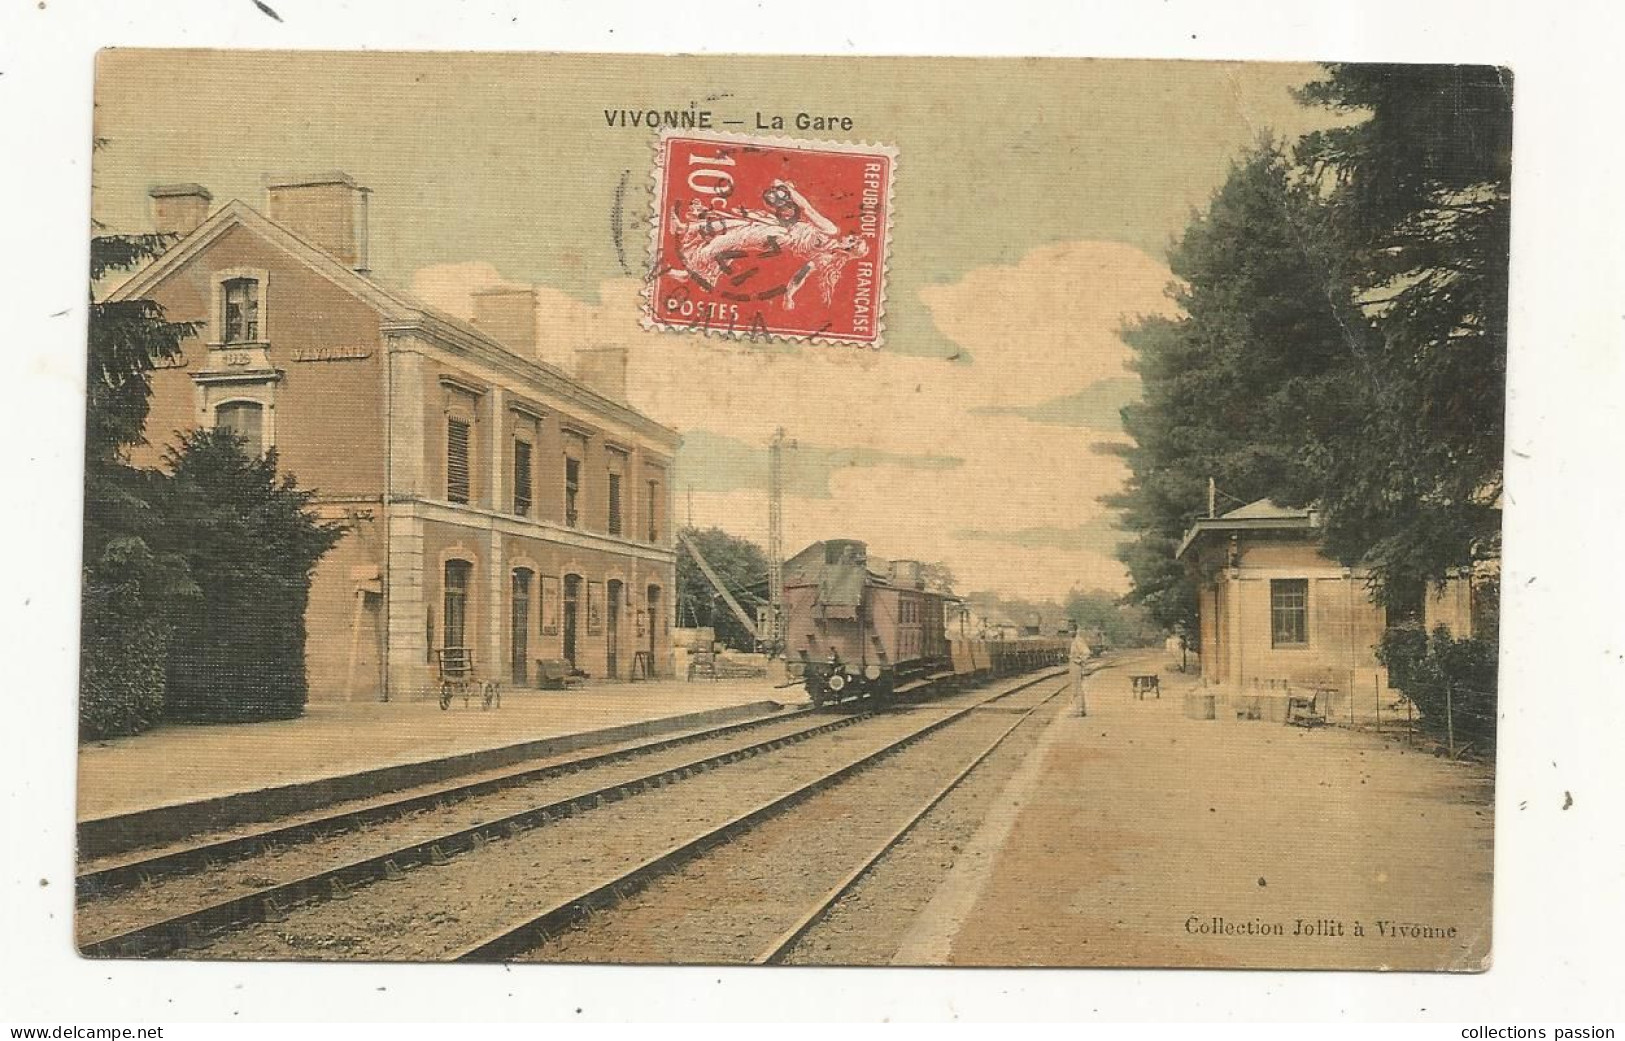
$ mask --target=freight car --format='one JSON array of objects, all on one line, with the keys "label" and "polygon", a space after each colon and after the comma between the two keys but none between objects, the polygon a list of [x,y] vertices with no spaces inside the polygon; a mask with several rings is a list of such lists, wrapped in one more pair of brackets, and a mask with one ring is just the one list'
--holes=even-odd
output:
[{"label": "freight car", "polygon": [[958,615],[956,597],[926,588],[920,562],[903,560],[884,562],[869,558],[865,542],[841,539],[816,542],[784,564],[784,630],[787,654],[800,660],[804,685],[815,706],[854,698],[902,695],[1058,664],[1065,660],[1066,640],[1053,639],[978,640],[950,633],[949,617]]}]

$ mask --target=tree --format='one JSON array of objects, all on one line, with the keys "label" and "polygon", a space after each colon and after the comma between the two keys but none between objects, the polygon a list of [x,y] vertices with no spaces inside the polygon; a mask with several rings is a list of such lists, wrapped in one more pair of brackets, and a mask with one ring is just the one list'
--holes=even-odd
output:
[{"label": "tree", "polygon": [[1301,101],[1367,117],[1353,124],[1306,135],[1296,157],[1316,184],[1343,248],[1343,268],[1328,273],[1349,282],[1375,332],[1363,340],[1358,431],[1324,454],[1318,496],[1325,516],[1327,545],[1337,557],[1364,562],[1374,573],[1379,596],[1394,601],[1407,583],[1441,580],[1459,569],[1499,556],[1504,421],[1512,121],[1511,72],[1493,66],[1330,65],[1327,76],[1300,91]]},{"label": "tree", "polygon": [[299,489],[293,475],[278,475],[275,449],[261,456],[245,453],[243,440],[228,430],[200,430],[187,433],[164,455],[172,476],[166,486],[166,537],[185,560],[199,587],[199,595],[175,606],[168,669],[166,712],[172,718],[194,721],[239,721],[286,718],[301,714],[308,694],[305,670],[305,616],[312,572],[320,559],[345,535],[343,524],[322,522],[311,512],[314,492]]},{"label": "tree", "polygon": [[947,563],[939,561],[921,563],[921,577],[924,588],[930,591],[946,594],[952,594],[956,583],[956,577],[951,567]]},{"label": "tree", "polygon": [[143,443],[151,390],[149,375],[157,363],[178,356],[181,342],[193,333],[195,324],[169,322],[159,304],[149,300],[96,301],[93,287],[114,271],[127,271],[162,253],[175,238],[171,234],[96,236],[90,250],[92,294],[89,314],[86,455],[101,461],[115,459],[127,448]]},{"label": "tree", "polygon": [[1122,512],[1122,525],[1138,535],[1118,551],[1133,579],[1130,601],[1144,606],[1158,625],[1195,634],[1196,601],[1193,581],[1174,556],[1178,541],[1205,508],[1210,478],[1235,502],[1273,496],[1288,500],[1319,492],[1315,460],[1340,436],[1353,361],[1347,324],[1361,320],[1347,293],[1325,283],[1322,256],[1332,250],[1314,193],[1296,179],[1289,159],[1278,144],[1265,139],[1239,161],[1204,213],[1196,216],[1169,255],[1176,280],[1169,292],[1183,314],[1145,319],[1123,330],[1142,380],[1143,400],[1122,409],[1124,428],[1133,442],[1119,450],[1132,472],[1123,491],[1104,500]]},{"label": "tree", "polygon": [[[695,544],[732,594],[748,611],[757,599],[746,592],[749,588],[766,585],[767,565],[765,552],[753,542],[713,527],[708,529],[686,528],[682,534]],[[743,650],[753,649],[756,641],[755,631],[741,624],[694,562],[690,553],[685,549],[678,554],[677,582],[683,621],[693,626],[714,628],[717,639],[731,647]]]},{"label": "tree", "polygon": [[1145,400],[1124,410],[1131,478],[1123,494],[1108,499],[1140,537],[1121,552],[1134,580],[1134,596],[1161,624],[1193,626],[1194,598],[1189,578],[1171,557],[1181,533],[1197,515],[1208,477],[1237,502],[1269,497],[1287,506],[1318,506],[1328,555],[1369,573],[1374,596],[1390,608],[1417,601],[1420,588],[1499,555],[1506,347],[1507,247],[1509,239],[1511,88],[1507,72],[1486,67],[1329,65],[1327,77],[1303,89],[1299,100],[1365,116],[1347,125],[1305,135],[1289,158],[1274,144],[1259,146],[1236,167],[1206,213],[1195,218],[1170,255],[1182,317],[1142,321],[1124,333],[1138,353]]},{"label": "tree", "polygon": [[1097,590],[1086,591],[1074,589],[1066,599],[1065,613],[1068,620],[1077,624],[1082,632],[1089,633],[1103,633],[1109,646],[1117,648],[1146,646],[1162,642],[1162,631],[1151,619],[1147,610],[1139,606],[1123,603],[1120,598],[1108,592]]},{"label": "tree", "polygon": [[128,466],[125,450],[142,442],[150,392],[148,376],[156,360],[174,357],[193,327],[168,321],[156,303],[97,301],[94,287],[111,272],[129,269],[159,253],[168,243],[167,237],[103,235],[92,239],[86,418],[84,527],[82,581],[80,726],[84,739],[135,733],[152,725],[161,717],[169,627],[165,606],[196,592],[183,559],[159,546],[163,517],[155,501],[159,485],[153,474]]}]

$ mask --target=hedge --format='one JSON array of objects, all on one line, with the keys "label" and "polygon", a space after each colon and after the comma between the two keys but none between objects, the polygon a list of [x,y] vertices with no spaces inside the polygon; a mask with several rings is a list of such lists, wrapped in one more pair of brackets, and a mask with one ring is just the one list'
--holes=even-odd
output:
[{"label": "hedge", "polygon": [[81,739],[91,740],[137,733],[155,724],[161,717],[164,705],[168,628],[133,583],[105,584],[86,574],[83,585],[80,660],[81,682],[79,713]]},{"label": "hedge", "polygon": [[1401,691],[1417,706],[1424,731],[1440,741],[1453,740],[1458,749],[1471,744],[1478,752],[1492,752],[1496,741],[1498,654],[1497,642],[1470,638],[1457,639],[1442,625],[1429,635],[1415,627],[1397,627],[1386,631],[1378,649],[1378,658],[1389,670],[1390,684]]}]

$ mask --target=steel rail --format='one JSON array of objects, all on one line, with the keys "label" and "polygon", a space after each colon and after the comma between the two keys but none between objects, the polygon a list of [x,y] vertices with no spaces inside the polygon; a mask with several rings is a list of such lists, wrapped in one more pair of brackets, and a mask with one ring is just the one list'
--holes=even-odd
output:
[{"label": "steel rail", "polygon": [[[872,710],[848,715],[789,734],[726,751],[577,794],[306,875],[80,944],[80,953],[87,957],[157,958],[188,947],[203,946],[217,934],[266,921],[280,920],[291,906],[346,898],[355,887],[400,877],[404,871],[425,863],[439,865],[451,857],[582,811],[614,802],[650,788],[657,788],[707,770],[854,725],[877,714],[879,706]],[[982,700],[962,711],[996,701],[1028,686],[1030,682]],[[778,716],[729,726],[728,730],[790,717]],[[677,744],[682,739],[671,737],[655,744]],[[429,807],[437,802],[432,796],[425,796]]]},{"label": "steel rail", "polygon": [[1019,728],[1041,709],[1067,690],[1068,684],[1064,684],[1033,707],[1019,711],[1019,716],[968,764],[940,788],[898,828],[863,859],[859,865],[820,898],[813,908],[751,960],[753,965],[766,965],[777,963],[816,924],[921,821],[949,794],[959,786]]},{"label": "steel rail", "polygon": [[[576,772],[596,768],[681,746],[734,735],[771,724],[811,715],[815,710],[809,707],[592,753],[539,766],[526,766],[474,781],[451,781],[429,787],[413,786],[411,794],[290,823],[257,828],[247,833],[203,842],[160,853],[124,856],[105,866],[84,871],[76,876],[76,896],[79,903],[167,876],[191,872],[250,857],[270,849],[323,838],[402,817],[417,812]],[[872,709],[853,718],[874,714]]]},{"label": "steel rail", "polygon": [[955,710],[873,751],[739,814],[698,835],[674,845],[601,882],[595,883],[518,923],[510,925],[456,951],[448,960],[474,962],[507,960],[546,941],[550,937],[619,900],[716,845],[728,842],[756,825],[788,809],[816,793],[837,784],[889,756],[985,706],[1062,675],[1052,670],[1025,680],[993,696]]},{"label": "steel rail", "polygon": [[449,858],[528,831],[557,819],[612,803],[650,788],[660,787],[707,770],[853,725],[869,715],[851,715],[762,742],[726,751],[590,790],[309,874],[82,944],[79,952],[88,957],[156,958],[187,947],[200,946],[217,933],[281,918],[291,906],[346,898],[355,887],[400,877],[405,870],[427,863],[439,865]]}]

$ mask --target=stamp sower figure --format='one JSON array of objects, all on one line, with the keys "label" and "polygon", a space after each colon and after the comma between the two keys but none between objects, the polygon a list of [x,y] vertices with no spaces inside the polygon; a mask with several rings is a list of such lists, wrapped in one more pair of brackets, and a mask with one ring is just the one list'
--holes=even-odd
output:
[{"label": "stamp sower figure", "polygon": [[1068,652],[1068,656],[1072,688],[1077,701],[1079,716],[1087,716],[1084,688],[1085,666],[1092,656],[1090,641],[1077,622],[1071,624],[1072,634]]},{"label": "stamp sower figure", "polygon": [[789,278],[778,300],[786,311],[794,310],[796,293],[813,274],[823,302],[829,304],[847,262],[869,255],[868,243],[857,233],[841,235],[836,224],[818,211],[790,181],[776,180],[761,194],[771,213],[741,207],[739,216],[711,210],[698,200],[690,200],[686,222],[674,211],[670,225],[680,241],[679,255],[686,268],[672,268],[670,276],[682,282],[696,277],[709,290],[734,271],[730,263],[754,253],[760,256],[774,255],[782,250],[805,262]]}]

